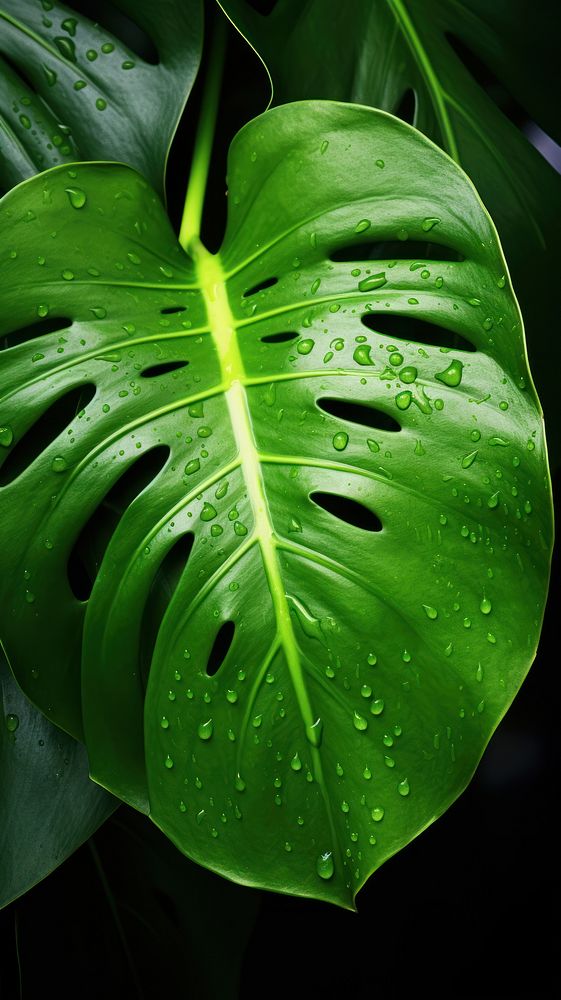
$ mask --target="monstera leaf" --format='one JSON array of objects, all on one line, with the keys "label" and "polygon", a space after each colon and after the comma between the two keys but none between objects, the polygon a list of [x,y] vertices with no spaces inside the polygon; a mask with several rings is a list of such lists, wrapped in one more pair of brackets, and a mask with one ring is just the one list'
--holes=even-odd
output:
[{"label": "monstera leaf", "polygon": [[144,174],[159,191],[163,189],[163,177],[169,146],[199,65],[202,36],[202,9],[200,0],[159,0],[158,5],[141,0],[118,0],[114,8],[92,4],[92,13],[116,28],[126,27],[128,38],[139,40],[140,56],[101,24],[94,23],[82,14],[53,0],[0,0],[0,182],[6,189],[26,177],[56,164],[81,159],[118,159],[130,163]]},{"label": "monstera leaf", "polygon": [[[334,0],[279,0],[268,17],[260,16],[246,0],[224,0],[223,6],[261,55],[272,76],[276,103],[305,98],[326,98],[366,103],[403,116],[412,107],[412,123],[449,153],[470,175],[497,225],[525,320],[532,368],[550,426],[549,446],[556,465],[561,455],[561,423],[558,418],[557,368],[561,360],[559,341],[550,335],[557,323],[557,306],[547,287],[552,270],[561,267],[557,220],[561,214],[561,178],[534,147],[522,127],[535,122],[560,142],[556,48],[560,23],[558,3],[544,3],[537,12],[529,0],[422,0],[353,0],[343,5]],[[515,110],[516,124],[506,116]]]},{"label": "monstera leaf", "polygon": [[[521,320],[493,225],[464,173],[420,133],[383,112],[326,102],[305,102],[269,111],[242,129],[232,144],[229,162],[229,218],[223,249],[213,256],[194,237],[184,253],[147,181],[123,165],[87,164],[56,168],[20,185],[0,203],[4,241],[1,275],[6,343],[1,416],[2,629],[14,672],[28,695],[53,720],[86,741],[94,778],[151,817],[190,858],[241,882],[352,905],[356,892],[372,871],[443,812],[464,787],[534,657],[542,614],[551,546],[550,496],[541,414],[527,367]],[[152,600],[163,572],[170,583],[170,601]]]},{"label": "monstera leaf", "polygon": [[0,787],[0,908],[19,896],[48,874],[88,838],[108,818],[118,802],[89,779],[87,755],[83,746],[58,729],[36,710],[18,688],[2,655],[0,653],[0,688],[3,710],[3,724],[0,730],[0,769],[2,776]]}]

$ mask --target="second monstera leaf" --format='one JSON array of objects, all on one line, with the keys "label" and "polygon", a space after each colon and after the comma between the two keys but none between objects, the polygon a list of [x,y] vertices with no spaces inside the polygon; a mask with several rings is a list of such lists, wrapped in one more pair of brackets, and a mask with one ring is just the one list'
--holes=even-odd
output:
[{"label": "second monstera leaf", "polygon": [[[229,221],[222,251],[212,256],[195,239],[184,253],[147,182],[128,168],[98,163],[55,169],[16,188],[1,204],[3,247],[0,265],[6,347],[0,416],[3,579],[2,628],[13,668],[28,695],[55,721],[85,739],[95,779],[151,816],[190,858],[242,882],[351,905],[368,875],[447,808],[463,788],[533,659],[544,605],[551,543],[550,495],[541,415],[527,367],[520,317],[493,225],[463,172],[416,131],[386,114],[357,106],[307,102],[271,110],[244,128],[233,142],[229,163]],[[169,583],[169,603],[153,600],[162,574]]]}]

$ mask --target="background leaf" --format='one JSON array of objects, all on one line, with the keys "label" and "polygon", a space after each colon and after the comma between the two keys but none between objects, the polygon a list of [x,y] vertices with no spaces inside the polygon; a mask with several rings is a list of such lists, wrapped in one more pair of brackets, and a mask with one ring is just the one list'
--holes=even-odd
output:
[{"label": "background leaf", "polygon": [[561,423],[558,418],[557,370],[561,361],[560,340],[551,333],[557,327],[557,304],[549,289],[551,274],[561,267],[561,247],[556,223],[561,214],[561,152],[557,149],[556,171],[537,149],[556,150],[553,140],[561,143],[558,109],[561,95],[557,67],[561,7],[553,0],[535,6],[530,0],[460,0],[355,0],[343,5],[334,0],[284,0],[260,6],[272,12],[263,17],[247,0],[224,0],[222,6],[263,58],[272,76],[275,104],[307,98],[329,98],[381,107],[411,122],[459,162],[473,180],[498,229],[524,317],[532,369],[548,421],[549,451],[556,466],[561,454]]},{"label": "background leaf", "polygon": [[91,840],[52,876],[0,915],[3,946],[0,985],[3,996],[18,997],[18,972],[14,944],[14,924],[16,930],[23,997],[54,988],[61,1000],[69,1000],[78,991],[85,1000],[98,997],[102,989],[106,996],[148,1000],[164,991],[179,996],[197,995],[202,1000],[227,1000],[237,997],[243,957],[261,905],[261,895],[228,882],[189,862],[147,819],[122,807]]},{"label": "background leaf", "polygon": [[[5,566],[15,582],[4,598],[4,627],[18,677],[47,712],[68,727],[79,727],[80,678],[73,671],[85,616],[82,694],[92,771],[101,782],[151,816],[194,859],[241,881],[350,905],[367,875],[442,812],[464,787],[533,658],[544,604],[551,539],[551,511],[540,414],[526,366],[520,319],[493,227],[466,176],[420,134],[381,112],[327,103],[305,103],[269,112],[238,133],[229,162],[231,219],[219,259],[194,246],[194,266],[177,245],[158,201],[140,177],[124,167],[80,165],[56,169],[10,193],[1,204],[12,250],[4,262],[8,347],[2,419]],[[81,542],[115,501],[124,512],[87,594],[69,571]],[[161,623],[142,617],[159,572],[175,565],[177,586]],[[45,306],[55,330],[24,328]],[[40,637],[47,668],[36,671],[34,649]],[[34,253],[55,230],[46,258],[38,263]],[[34,497],[22,532],[20,512],[30,494]]]},{"label": "background leaf", "polygon": [[125,161],[141,171],[161,194],[169,146],[198,69],[202,42],[202,0],[161,0],[156,4],[141,0],[77,2],[70,7],[50,0],[2,0],[0,7],[0,185],[7,189],[21,180],[58,163],[100,159]]},{"label": "background leaf", "polygon": [[89,779],[87,755],[84,747],[50,723],[26,698],[15,683],[4,657],[0,653],[0,679],[3,713],[0,730],[0,908],[25,892],[54,869],[95,832],[117,806],[116,800]]}]

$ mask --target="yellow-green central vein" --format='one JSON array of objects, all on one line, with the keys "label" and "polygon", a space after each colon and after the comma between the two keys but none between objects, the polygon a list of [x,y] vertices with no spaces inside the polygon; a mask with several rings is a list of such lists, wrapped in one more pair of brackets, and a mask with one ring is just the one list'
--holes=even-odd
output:
[{"label": "yellow-green central vein", "polygon": [[253,515],[255,535],[259,544],[276,617],[279,635],[286,657],[299,706],[307,731],[310,732],[316,720],[309,699],[294,635],[291,616],[281,576],[272,521],[266,496],[261,465],[254,436],[246,389],[246,375],[236,336],[235,321],[230,308],[220,260],[198,243],[194,252],[200,285],[207,313],[209,325],[219,358],[225,397],[238,451],[241,468]]},{"label": "yellow-green central vein", "polygon": [[266,494],[261,465],[253,430],[246,389],[246,374],[236,335],[236,323],[231,311],[222,268],[218,256],[210,254],[197,238],[192,241],[189,249],[194,259],[207,314],[209,326],[219,358],[226,402],[239,456],[240,465],[253,515],[255,536],[260,548],[276,620],[278,640],[284,653],[311,750],[314,773],[320,787],[328,816],[334,847],[339,847],[319,751],[319,727],[310,701],[280,568],[277,543]]}]

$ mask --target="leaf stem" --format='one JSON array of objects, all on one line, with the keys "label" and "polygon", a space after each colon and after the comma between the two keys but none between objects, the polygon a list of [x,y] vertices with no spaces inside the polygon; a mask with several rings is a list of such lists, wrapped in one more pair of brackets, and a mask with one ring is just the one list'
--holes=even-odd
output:
[{"label": "leaf stem", "polygon": [[195,138],[194,149],[179,236],[179,242],[186,252],[191,242],[199,237],[208,174],[213,144],[219,99],[221,89],[226,41],[226,22],[224,18],[220,18],[215,25],[212,39],[199,120]]}]

